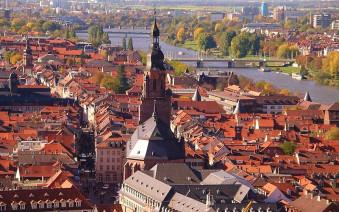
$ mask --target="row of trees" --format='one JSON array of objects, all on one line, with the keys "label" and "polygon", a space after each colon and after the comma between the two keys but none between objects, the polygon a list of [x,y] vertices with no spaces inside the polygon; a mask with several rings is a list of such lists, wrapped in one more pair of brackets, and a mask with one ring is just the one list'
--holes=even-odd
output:
[{"label": "row of trees", "polygon": [[27,34],[31,33],[40,34],[44,34],[48,33],[48,34],[53,36],[54,37],[62,37],[67,39],[76,40],[77,40],[77,38],[74,27],[65,27],[58,23],[59,22],[51,21],[47,21],[37,18],[30,18],[16,17],[9,20],[2,18],[0,18],[0,29],[20,34]]},{"label": "row of trees", "polygon": [[110,39],[109,38],[108,33],[103,31],[103,27],[98,25],[92,25],[88,30],[88,41],[93,44],[93,46],[97,47],[101,45],[102,44],[108,44],[110,43]]},{"label": "row of trees", "polygon": [[125,50],[129,50],[133,51],[134,49],[133,43],[133,39],[131,37],[128,39],[128,43],[126,42],[126,38],[124,37],[122,41],[122,48]]},{"label": "row of trees", "polygon": [[107,89],[112,90],[116,93],[121,94],[125,93],[130,87],[128,80],[128,79],[126,76],[125,67],[121,65],[119,65],[117,71],[117,77],[113,77],[109,75],[106,75],[101,72],[98,72],[95,76],[95,82],[101,86],[106,88]]},{"label": "row of trees", "polygon": [[302,70],[304,70],[308,73],[310,77],[317,81],[318,83],[328,85],[334,86],[339,88],[339,52],[330,52],[326,57],[306,56],[298,56],[296,59],[297,63],[302,66]]}]

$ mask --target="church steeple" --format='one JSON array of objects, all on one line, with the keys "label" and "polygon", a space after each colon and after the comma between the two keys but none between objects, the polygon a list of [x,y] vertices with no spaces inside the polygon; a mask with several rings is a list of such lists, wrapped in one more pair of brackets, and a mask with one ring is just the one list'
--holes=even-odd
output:
[{"label": "church steeple", "polygon": [[157,70],[162,71],[160,70],[165,70],[164,63],[164,55],[160,47],[160,31],[157,24],[156,14],[156,10],[154,13],[154,23],[152,29],[152,39],[151,52],[148,53],[147,64],[147,69],[149,70],[154,69],[152,70]]},{"label": "church steeple", "polygon": [[156,11],[154,11],[154,21],[152,33],[153,39],[153,46],[155,45],[159,45],[160,30],[159,29],[157,25],[156,15]]},{"label": "church steeple", "polygon": [[23,52],[23,63],[24,67],[28,67],[29,68],[33,66],[33,59],[32,50],[29,43],[29,39],[30,38],[26,37],[26,44],[25,48]]},{"label": "church steeple", "polygon": [[[151,117],[155,115],[160,120],[164,123],[169,125],[170,121],[171,109],[171,100],[170,93],[166,91],[166,78],[167,74],[166,69],[164,65],[164,55],[160,47],[160,40],[159,42],[160,31],[157,24],[156,13],[154,13],[154,22],[153,27],[151,33],[152,36],[150,50],[147,56],[147,65],[146,69],[144,73],[144,84],[142,98],[142,103],[139,109],[139,122],[142,123],[149,119]],[[156,113],[152,110],[155,104],[156,100]]]}]

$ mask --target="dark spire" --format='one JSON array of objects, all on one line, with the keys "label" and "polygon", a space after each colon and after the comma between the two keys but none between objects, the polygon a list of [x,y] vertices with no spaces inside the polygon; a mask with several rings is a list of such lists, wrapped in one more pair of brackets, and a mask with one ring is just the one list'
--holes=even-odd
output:
[{"label": "dark spire", "polygon": [[199,92],[199,88],[197,87],[194,94],[192,98],[192,101],[201,101],[202,97],[201,99],[201,96]]},{"label": "dark spire", "polygon": [[160,33],[159,29],[157,25],[156,15],[156,11],[154,11],[154,21],[152,33],[152,44],[151,51],[149,55],[149,60],[146,62],[148,63],[147,65],[149,69],[164,70],[165,70],[164,63],[164,55],[160,48],[159,40],[160,34]]},{"label": "dark spire", "polygon": [[305,93],[304,100],[305,101],[313,102],[312,101],[312,100],[308,91]]},{"label": "dark spire", "polygon": [[157,25],[156,15],[156,11],[154,8],[154,19],[153,30],[152,35],[153,33],[153,37],[159,37],[160,35],[160,31]]}]

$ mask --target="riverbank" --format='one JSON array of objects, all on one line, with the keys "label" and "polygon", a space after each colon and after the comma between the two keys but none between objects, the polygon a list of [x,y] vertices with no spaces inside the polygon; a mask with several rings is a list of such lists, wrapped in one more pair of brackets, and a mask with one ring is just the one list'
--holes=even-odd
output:
[{"label": "riverbank", "polygon": [[[263,80],[272,83],[276,87],[281,89],[286,88],[297,93],[304,94],[309,91],[313,101],[325,104],[330,104],[336,101],[339,101],[339,90],[335,88],[318,84],[313,81],[307,80],[303,80],[301,81],[293,79],[286,74],[277,73],[273,71],[273,72],[264,73],[257,70],[257,68],[227,68],[223,67],[225,68],[220,68],[220,71],[233,71],[235,74],[245,76],[255,81],[255,82]],[[163,39],[160,43],[161,48],[165,55],[176,54],[181,51],[186,57],[195,57],[198,53],[195,51],[178,47],[165,42]],[[136,34],[128,34],[127,38],[132,37],[134,49],[139,50],[146,52],[150,49],[150,37],[141,37]],[[114,35],[110,35],[110,39],[113,44],[120,45],[122,40],[126,35],[116,34]],[[78,33],[77,36],[82,39],[87,40],[89,34],[85,33]],[[192,63],[185,63],[188,65],[195,65]],[[219,64],[215,64],[216,66]]]},{"label": "riverbank", "polygon": [[[298,67],[288,66],[284,66],[284,64],[282,63],[273,62],[269,62],[268,61],[267,66],[271,67],[271,70],[284,73],[291,75],[294,74],[292,73],[299,74],[300,72],[300,68]],[[181,48],[184,48],[192,50],[198,52],[200,51],[196,42],[191,40],[187,40],[184,44],[179,44],[175,45]],[[227,59],[232,59],[231,57],[227,56],[222,56],[221,52],[220,51],[216,49],[212,49],[207,56],[209,56]],[[248,55],[243,58],[244,59],[261,59],[262,57],[255,55]],[[277,58],[270,58],[273,59],[279,59]]]}]

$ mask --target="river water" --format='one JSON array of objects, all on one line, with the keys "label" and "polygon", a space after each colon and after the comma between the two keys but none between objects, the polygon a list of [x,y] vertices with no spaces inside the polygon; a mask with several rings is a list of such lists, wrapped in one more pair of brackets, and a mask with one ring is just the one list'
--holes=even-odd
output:
[{"label": "river water", "polygon": [[[224,65],[218,62],[214,64],[210,63],[213,67],[217,66],[219,70],[232,71],[238,75],[242,75],[251,79],[257,81],[263,80],[269,82],[278,88],[286,88],[295,93],[302,95],[308,91],[311,97],[314,102],[318,102],[324,104],[330,104],[336,101],[339,101],[339,89],[327,86],[317,84],[313,81],[305,80],[301,81],[293,79],[289,76],[284,74],[273,72],[261,72],[254,68],[226,68],[226,63],[224,67]],[[109,34],[110,39],[113,45],[121,45],[124,36],[128,37],[126,38],[133,37],[133,45],[135,49],[144,51],[148,51],[150,46],[150,38],[148,35],[136,34],[129,34],[125,35],[121,34]],[[190,57],[198,55],[195,51],[182,48],[171,45],[161,41],[160,45],[165,55],[171,55],[172,57],[178,54],[178,52],[182,52],[184,55],[179,57]],[[81,39],[87,39],[88,35],[87,33],[77,33],[77,36]]]}]

